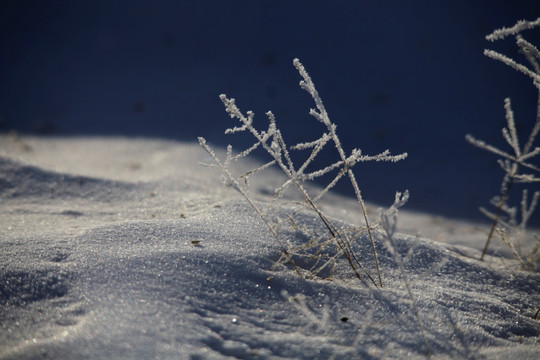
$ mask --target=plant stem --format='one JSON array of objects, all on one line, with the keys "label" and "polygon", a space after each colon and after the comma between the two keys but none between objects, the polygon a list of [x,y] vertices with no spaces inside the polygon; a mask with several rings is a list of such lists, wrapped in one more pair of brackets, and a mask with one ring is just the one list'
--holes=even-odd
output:
[{"label": "plant stem", "polygon": [[[489,245],[497,227],[502,211],[503,207],[506,202],[508,198],[510,189],[514,181],[514,176],[511,176],[506,185],[503,179],[503,186],[501,186],[501,191],[496,213],[494,221],[492,225],[486,242],[483,249],[482,254],[479,261],[483,261],[488,249]],[[517,173],[517,165],[516,170],[514,173]]]}]

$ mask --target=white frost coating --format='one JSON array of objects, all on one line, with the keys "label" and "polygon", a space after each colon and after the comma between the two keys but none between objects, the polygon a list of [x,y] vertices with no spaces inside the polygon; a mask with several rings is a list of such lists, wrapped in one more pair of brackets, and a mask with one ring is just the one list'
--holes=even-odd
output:
[{"label": "white frost coating", "polygon": [[496,30],[490,34],[486,36],[487,40],[492,42],[498,40],[504,39],[505,37],[518,34],[524,30],[528,30],[540,25],[540,18],[533,21],[520,20],[513,26],[509,28],[504,27]]}]

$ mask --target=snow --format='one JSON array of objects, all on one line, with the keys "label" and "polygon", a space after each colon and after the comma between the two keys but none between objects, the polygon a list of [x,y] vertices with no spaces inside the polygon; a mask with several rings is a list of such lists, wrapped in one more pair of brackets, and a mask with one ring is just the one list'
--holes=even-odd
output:
[{"label": "snow", "polygon": [[[0,359],[143,359],[381,359],[426,358],[426,351],[404,282],[394,258],[384,246],[382,232],[375,233],[384,284],[384,288],[365,287],[341,262],[332,281],[301,278],[285,265],[270,271],[281,249],[252,210],[233,189],[220,183],[217,170],[198,165],[209,157],[195,142],[190,143],[143,138],[87,137],[41,137],[0,135]],[[396,248],[405,260],[405,270],[433,358],[508,359],[538,359],[540,322],[532,318],[540,305],[539,273],[520,271],[509,251],[493,249],[485,262],[478,260],[487,233],[487,224],[462,221],[408,210],[406,205],[399,212]],[[322,208],[336,223],[357,223],[360,216],[355,200],[334,193],[321,201]],[[251,186],[259,202],[269,201],[280,174],[269,172]],[[305,212],[299,225],[315,229],[321,226],[313,216]],[[284,240],[294,243],[303,240],[294,230],[284,231]],[[361,255],[369,250],[367,239],[357,239]],[[371,220],[377,220],[377,205],[367,204]],[[275,212],[287,215],[289,208],[283,204]]]}]

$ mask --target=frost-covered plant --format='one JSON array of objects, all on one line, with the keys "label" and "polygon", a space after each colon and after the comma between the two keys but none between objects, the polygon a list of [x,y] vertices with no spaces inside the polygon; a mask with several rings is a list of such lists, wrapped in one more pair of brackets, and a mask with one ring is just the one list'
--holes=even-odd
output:
[{"label": "frost-covered plant", "polygon": [[[276,124],[275,115],[270,111],[266,113],[269,121],[267,130],[258,130],[253,126],[254,112],[248,111],[244,115],[236,105],[235,100],[223,94],[220,97],[230,117],[240,120],[240,126],[227,129],[226,134],[247,132],[255,138],[254,144],[237,154],[233,154],[232,146],[228,145],[226,158],[221,160],[203,138],[199,138],[200,145],[209,153],[213,160],[212,166],[218,167],[223,173],[223,180],[239,192],[267,227],[271,235],[281,246],[281,257],[276,263],[289,263],[299,275],[305,275],[305,271],[297,264],[298,259],[308,259],[313,265],[307,271],[310,278],[326,270],[331,278],[339,258],[345,258],[356,277],[366,284],[370,282],[377,287],[382,287],[382,280],[371,223],[368,217],[364,200],[352,169],[358,163],[368,161],[388,161],[395,162],[406,158],[407,154],[393,155],[388,150],[376,155],[364,155],[361,150],[355,149],[347,155],[336,133],[337,126],[331,121],[313,82],[304,67],[297,58],[293,62],[303,79],[299,85],[310,94],[314,101],[316,108],[310,110],[310,114],[319,122],[324,125],[325,130],[320,137],[312,141],[288,146]],[[266,169],[271,166],[276,166],[286,175],[286,180],[275,190],[276,200],[281,198],[286,189],[293,188],[300,194],[302,207],[316,214],[321,223],[321,229],[300,229],[295,218],[297,212],[290,213],[285,219],[273,219],[270,211],[274,202],[267,207],[255,203],[249,189],[249,177]],[[317,203],[343,176],[348,178],[354,190],[361,212],[365,228],[338,226],[324,214]],[[239,176],[232,174],[230,166],[231,162],[244,158],[257,148],[263,148],[270,157],[268,162]],[[372,258],[378,275],[372,277],[358,254],[353,249],[352,241],[365,231],[369,240]],[[326,146],[330,145],[337,151],[338,159],[335,163],[316,170],[307,169]],[[300,232],[309,240],[299,246],[294,246],[283,241],[279,234],[281,224],[286,221],[294,230]],[[315,195],[309,194],[303,183],[334,173],[332,181]],[[309,154],[298,168],[294,165],[289,150],[307,150]],[[367,277],[369,281],[365,281],[363,276]]]},{"label": "frost-covered plant", "polygon": [[486,36],[487,41],[501,40],[509,36],[515,36],[516,44],[527,60],[531,67],[520,64],[505,55],[492,50],[485,50],[484,54],[493,59],[500,61],[531,78],[538,91],[537,115],[535,123],[525,144],[521,147],[517,132],[510,98],[506,98],[504,104],[506,115],[507,127],[502,129],[502,135],[512,150],[505,151],[475,138],[471,135],[466,136],[467,141],[476,146],[500,156],[498,162],[505,173],[500,188],[499,195],[492,199],[492,203],[497,207],[494,213],[483,208],[479,210],[493,221],[489,234],[481,255],[480,260],[483,260],[494,234],[498,232],[505,243],[509,245],[514,255],[521,263],[524,258],[534,258],[538,249],[537,245],[532,253],[526,256],[519,255],[519,242],[512,244],[506,235],[509,231],[514,239],[518,239],[525,231],[526,225],[535,208],[540,192],[535,192],[529,204],[527,189],[523,190],[520,211],[520,220],[518,221],[516,208],[508,205],[508,201],[511,188],[514,183],[540,183],[540,167],[530,161],[540,153],[540,147],[534,147],[534,143],[540,129],[540,67],[539,63],[540,57],[540,52],[536,47],[521,36],[522,31],[540,26],[540,17],[534,21],[518,21],[512,28],[501,28]]},{"label": "frost-covered plant", "polygon": [[[398,209],[404,205],[408,201],[409,195],[407,190],[403,194],[396,192],[394,204],[388,210],[380,210],[380,217],[383,230],[385,245],[396,261],[401,276],[406,287],[407,293],[411,302],[412,311],[418,325],[422,338],[426,352],[427,357],[430,358],[431,350],[427,341],[423,324],[421,320],[416,302],[412,292],[411,285],[405,272],[404,265],[405,261],[398,252],[395,240],[395,235],[397,231],[397,221]],[[438,267],[442,266],[443,262],[437,264]]]}]

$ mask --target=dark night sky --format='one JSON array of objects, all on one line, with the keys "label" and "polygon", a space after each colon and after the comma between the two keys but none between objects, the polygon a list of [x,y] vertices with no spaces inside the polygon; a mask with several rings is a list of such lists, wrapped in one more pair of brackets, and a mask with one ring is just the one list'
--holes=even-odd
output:
[{"label": "dark night sky", "polygon": [[[395,190],[411,190],[410,208],[463,218],[479,217],[477,208],[497,192],[502,174],[493,156],[468,145],[463,138],[467,132],[496,145],[504,145],[499,131],[504,125],[503,98],[511,96],[521,136],[526,137],[534,121],[537,95],[530,79],[482,55],[486,46],[507,53],[520,60],[512,40],[491,44],[483,37],[497,28],[540,16],[540,1],[292,1],[203,1],[3,1],[0,5],[0,131],[15,130],[22,134],[160,137],[192,142],[202,135],[215,144],[242,143],[243,139],[226,138],[222,131],[231,124],[217,96],[222,92],[236,99],[242,110],[253,110],[264,127],[264,112],[271,109],[290,143],[312,139],[322,131],[307,114],[313,102],[298,86],[299,77],[291,62],[298,56],[312,77],[348,151],[357,146],[370,155],[388,148],[394,153],[407,151],[410,158],[396,165],[367,165],[357,172],[367,201],[390,204]],[[540,45],[540,30],[524,33],[527,40]]]}]

